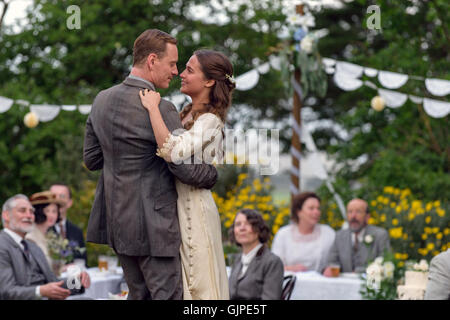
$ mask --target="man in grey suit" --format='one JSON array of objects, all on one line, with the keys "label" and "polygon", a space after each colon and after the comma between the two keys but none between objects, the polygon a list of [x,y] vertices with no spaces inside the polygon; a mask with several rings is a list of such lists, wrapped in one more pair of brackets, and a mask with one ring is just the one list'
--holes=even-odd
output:
[{"label": "man in grey suit", "polygon": [[[383,255],[385,250],[390,250],[389,236],[387,231],[379,227],[368,225],[368,221],[370,217],[369,209],[367,202],[361,199],[352,199],[347,206],[347,220],[349,224],[349,228],[338,231],[333,245],[330,250],[328,258],[328,265],[340,265],[340,272],[365,272],[368,261]],[[332,276],[331,267],[327,267],[324,271],[324,276]]]},{"label": "man in grey suit", "polygon": [[[38,299],[43,297],[51,299],[65,299],[70,295],[70,291],[61,287],[64,281],[59,281],[52,272],[42,251],[33,241],[25,240],[25,235],[32,230],[34,221],[34,209],[25,195],[18,194],[12,197],[5,202],[2,209],[2,221],[4,228],[0,233],[0,300],[25,300]],[[81,281],[85,287],[89,287],[89,279],[86,273],[83,273]]]},{"label": "man in grey suit", "polygon": [[425,294],[425,300],[450,300],[450,249],[448,249],[444,252],[442,252],[431,260],[429,271],[428,282]]},{"label": "man in grey suit", "polygon": [[[103,170],[98,182],[95,198],[88,225],[87,241],[102,244],[107,244],[114,249],[120,260],[129,289],[129,299],[143,300],[148,299],[182,299],[181,263],[179,253],[181,241],[177,212],[177,195],[174,178],[178,178],[181,182],[200,188],[212,188],[217,179],[217,171],[213,166],[202,164],[179,164],[167,163],[156,155],[157,145],[147,110],[142,106],[138,92],[143,89],[167,88],[172,78],[178,74],[177,65],[178,57],[177,40],[164,32],[154,29],[150,29],[143,32],[135,41],[133,51],[133,66],[129,76],[120,84],[100,92],[95,99],[87,121],[84,146],[84,162],[89,170]],[[180,118],[175,106],[162,98],[159,108],[168,128],[171,132],[182,127]]]}]

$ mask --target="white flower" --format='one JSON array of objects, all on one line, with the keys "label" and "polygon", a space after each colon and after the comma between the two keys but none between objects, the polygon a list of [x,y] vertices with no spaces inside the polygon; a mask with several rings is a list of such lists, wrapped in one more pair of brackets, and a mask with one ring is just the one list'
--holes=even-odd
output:
[{"label": "white flower", "polygon": [[380,265],[380,266],[382,265],[384,260],[383,257],[377,257],[374,262],[376,264]]},{"label": "white flower", "polygon": [[374,240],[372,235],[366,235],[364,238],[364,242],[367,244],[371,244],[373,241]]},{"label": "white flower", "polygon": [[310,36],[306,35],[302,40],[300,44],[300,49],[308,54],[312,52],[313,44],[313,40]]},{"label": "white flower", "polygon": [[301,19],[301,15],[297,14],[290,14],[287,18],[287,23],[288,21],[289,25],[295,26],[299,26],[300,24]]},{"label": "white flower", "polygon": [[428,264],[426,260],[422,259],[419,264],[418,267],[419,270],[424,271],[428,271],[429,267]]},{"label": "white flower", "polygon": [[303,27],[307,32],[308,28],[309,27],[315,27],[315,17],[310,13],[304,14],[306,15],[302,15],[295,13],[297,14],[291,14],[287,17],[287,21],[290,26],[299,26]]},{"label": "white flower", "polygon": [[394,274],[395,266],[392,262],[388,261],[383,264],[384,272],[384,277],[392,279]]}]

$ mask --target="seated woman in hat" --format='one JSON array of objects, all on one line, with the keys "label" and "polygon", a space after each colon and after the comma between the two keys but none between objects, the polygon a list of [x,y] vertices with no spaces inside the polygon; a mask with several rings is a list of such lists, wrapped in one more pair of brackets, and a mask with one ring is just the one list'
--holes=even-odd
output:
[{"label": "seated woman in hat", "polygon": [[44,253],[50,266],[52,266],[52,260],[49,251],[47,237],[47,231],[57,223],[60,219],[59,207],[63,204],[59,198],[57,198],[55,194],[49,191],[42,192],[33,194],[30,198],[30,202],[35,209],[35,225],[32,231],[26,235],[26,239],[34,241]]}]

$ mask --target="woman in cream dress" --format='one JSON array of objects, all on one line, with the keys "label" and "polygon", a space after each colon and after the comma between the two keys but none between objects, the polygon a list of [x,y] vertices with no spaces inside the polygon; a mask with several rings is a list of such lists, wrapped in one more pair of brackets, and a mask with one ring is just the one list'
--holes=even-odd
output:
[{"label": "woman in cream dress", "polygon": [[[160,96],[157,92],[146,90],[140,92],[141,101],[148,111],[159,148],[157,155],[162,156],[167,162],[179,163],[190,160],[193,154],[195,161],[208,163],[221,162],[223,155],[222,141],[225,116],[231,102],[231,95],[235,85],[232,78],[233,68],[228,58],[221,53],[209,50],[200,50],[195,52],[186,65],[186,69],[180,76],[182,80],[181,91],[192,98],[192,103],[184,108],[180,114],[183,126],[186,130],[177,136],[177,132],[170,133],[164,123],[159,108]],[[222,244],[220,216],[210,190],[204,189],[198,189],[176,180],[176,187],[178,195],[177,205],[182,243],[180,250],[182,269],[184,296],[184,300],[218,300],[229,299],[228,280]]]}]

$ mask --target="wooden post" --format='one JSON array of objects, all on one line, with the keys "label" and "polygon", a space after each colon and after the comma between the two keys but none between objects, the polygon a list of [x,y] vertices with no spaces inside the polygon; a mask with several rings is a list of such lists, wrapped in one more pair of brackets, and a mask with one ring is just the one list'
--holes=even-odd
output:
[{"label": "wooden post", "polygon": [[[301,138],[297,133],[294,126],[292,130],[291,149],[292,164],[291,177],[291,200],[296,194],[300,193],[300,159],[299,155],[301,151]],[[294,89],[293,100],[293,107],[292,111],[293,119],[297,124],[297,128],[301,128],[301,113],[302,101],[300,97]],[[301,74],[300,68],[296,68],[294,72],[294,78],[297,83],[300,84]],[[303,5],[296,5],[296,13],[302,15],[304,14]]]}]

